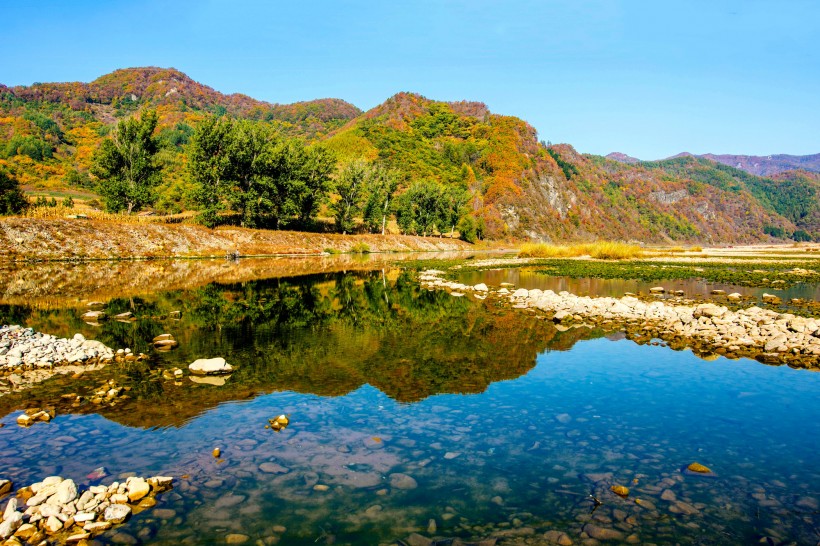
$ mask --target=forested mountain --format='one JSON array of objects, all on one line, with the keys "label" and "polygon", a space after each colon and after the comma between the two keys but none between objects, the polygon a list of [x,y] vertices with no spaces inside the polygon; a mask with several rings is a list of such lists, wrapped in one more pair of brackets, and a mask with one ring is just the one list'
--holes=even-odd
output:
[{"label": "forested mountain", "polygon": [[[769,177],[792,170],[801,170],[813,172],[820,172],[820,154],[816,154],[800,156],[783,154],[777,154],[766,156],[758,156],[727,154],[713,154],[709,153],[698,155],[684,152],[666,159],[675,159],[683,157],[693,157],[711,160],[746,172],[758,176]],[[612,152],[605,157],[630,164],[640,163],[641,160],[619,152]]]},{"label": "forested mountain", "polygon": [[617,156],[616,160],[581,154],[568,145],[546,145],[531,126],[519,118],[494,114],[481,102],[439,102],[411,93],[399,93],[366,113],[340,99],[325,99],[286,105],[269,104],[240,94],[225,95],[196,82],[175,69],[137,68],[118,70],[89,83],[59,83],[0,88],[0,167],[15,177],[30,194],[77,190],[93,197],[97,182],[90,172],[92,156],[119,121],[153,108],[157,111],[162,177],[156,210],[173,212],[197,207],[186,167],[191,137],[200,122],[215,115],[256,121],[289,137],[297,137],[309,145],[320,144],[335,154],[340,170],[353,163],[370,163],[398,174],[398,194],[425,183],[447,188],[462,188],[469,197],[464,208],[488,236],[561,240],[606,238],[652,242],[748,242],[780,237],[820,236],[820,214],[817,210],[819,180],[809,171],[780,175],[775,179],[762,178],[704,159],[685,157],[650,163]]}]

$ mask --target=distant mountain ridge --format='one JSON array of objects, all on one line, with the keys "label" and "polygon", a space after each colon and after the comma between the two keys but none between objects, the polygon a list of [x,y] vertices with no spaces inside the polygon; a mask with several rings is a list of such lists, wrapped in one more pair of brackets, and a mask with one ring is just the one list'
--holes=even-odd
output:
[{"label": "distant mountain ridge", "polygon": [[366,112],[343,100],[328,98],[283,105],[260,101],[241,94],[223,94],[172,68],[145,67],[118,70],[88,83],[40,83],[29,86],[0,87],[0,167],[15,176],[30,194],[71,195],[93,200],[96,185],[89,172],[94,152],[118,122],[150,108],[157,109],[159,120],[156,134],[162,145],[158,158],[164,172],[156,209],[162,213],[190,210],[197,205],[188,199],[195,186],[186,172],[186,147],[198,123],[209,115],[225,115],[270,124],[283,134],[332,149],[342,166],[353,161],[379,162],[400,173],[399,193],[420,180],[467,190],[471,195],[467,208],[478,221],[486,237],[559,241],[603,238],[647,242],[737,243],[815,238],[820,240],[820,178],[813,173],[811,160],[800,163],[805,170],[783,172],[772,178],[760,177],[710,159],[687,156],[656,162],[643,162],[621,153],[605,157],[579,153],[569,144],[545,145],[533,127],[520,118],[493,113],[484,103],[471,101],[443,102],[402,91]]},{"label": "distant mountain ridge", "polygon": [[[820,153],[800,156],[796,155],[780,154],[761,156],[726,154],[714,154],[710,153],[698,155],[687,152],[682,152],[666,159],[672,159],[690,156],[712,160],[722,164],[730,166],[758,176],[768,177],[792,170],[801,170],[815,172],[820,172]],[[643,161],[619,152],[614,152],[605,156],[609,159],[629,164],[634,164]]]}]

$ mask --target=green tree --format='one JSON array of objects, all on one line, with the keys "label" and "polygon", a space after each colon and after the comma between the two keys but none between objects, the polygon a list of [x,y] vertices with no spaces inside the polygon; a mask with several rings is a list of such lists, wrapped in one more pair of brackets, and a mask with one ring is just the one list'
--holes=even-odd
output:
[{"label": "green tree", "polygon": [[148,110],[143,113],[140,119],[133,118],[119,122],[113,137],[105,140],[94,155],[92,173],[99,178],[98,190],[105,201],[107,210],[117,212],[125,209],[129,214],[156,201],[155,187],[159,181],[160,169],[154,158],[159,148],[158,139],[153,135],[158,120],[156,111]]},{"label": "green tree", "polygon": [[368,181],[369,169],[364,161],[359,160],[351,163],[346,166],[338,178],[335,189],[339,199],[331,205],[333,211],[337,229],[343,233],[351,232],[355,226],[354,219],[361,211],[366,194],[366,186]]},{"label": "green tree", "polygon": [[188,165],[188,173],[194,184],[193,198],[202,208],[199,218],[200,222],[209,227],[217,226],[220,211],[224,209],[223,199],[226,186],[231,178],[231,157],[229,151],[232,146],[233,124],[229,119],[210,116],[198,124],[187,149]]},{"label": "green tree", "polygon": [[28,207],[28,202],[24,194],[20,188],[19,183],[16,178],[4,171],[0,170],[0,215],[18,214]]},{"label": "green tree", "polygon": [[396,201],[396,218],[400,228],[404,233],[419,234],[426,236],[433,233],[437,228],[440,232],[442,227],[442,218],[447,217],[445,212],[449,206],[449,201],[442,185],[432,181],[423,181],[412,184]]},{"label": "green tree", "polygon": [[364,209],[363,216],[366,227],[371,232],[375,233],[380,231],[383,236],[385,234],[387,217],[390,213],[393,197],[397,189],[399,180],[397,172],[386,168],[382,165],[377,165],[371,168],[368,178],[367,189],[367,199]]},{"label": "green tree", "polygon": [[450,231],[450,237],[453,237],[456,226],[460,220],[466,213],[466,208],[471,196],[466,190],[457,186],[454,186],[447,189],[443,194],[443,200],[440,213],[442,214],[440,225],[445,228],[449,225]]},{"label": "green tree", "polygon": [[291,154],[290,161],[295,180],[294,191],[294,197],[298,210],[299,220],[304,223],[314,218],[322,204],[326,201],[332,186],[331,174],[336,170],[336,158],[334,153],[324,146],[316,145],[306,148],[297,140],[290,150]]}]

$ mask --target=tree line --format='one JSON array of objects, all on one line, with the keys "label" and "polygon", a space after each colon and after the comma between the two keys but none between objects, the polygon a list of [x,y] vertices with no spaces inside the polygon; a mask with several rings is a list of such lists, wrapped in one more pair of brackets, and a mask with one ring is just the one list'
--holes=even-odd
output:
[{"label": "tree line", "polygon": [[[468,211],[469,194],[466,187],[446,186],[430,179],[407,183],[397,172],[381,164],[357,160],[340,167],[334,153],[320,144],[308,146],[298,139],[286,137],[270,125],[263,122],[212,115],[198,124],[185,148],[187,174],[192,182],[190,199],[200,210],[198,220],[209,227],[237,221],[241,226],[279,228],[286,224],[304,228],[314,222],[324,206],[333,217],[336,230],[344,234],[362,230],[385,234],[388,221],[393,217],[404,234],[430,235],[459,232],[462,238],[473,242],[481,236],[482,226]],[[149,109],[141,117],[123,120],[95,153],[91,172],[98,179],[97,188],[109,212],[135,212],[157,201],[156,188],[161,179],[161,168],[155,157],[162,144],[155,133],[158,120],[156,112]]]}]

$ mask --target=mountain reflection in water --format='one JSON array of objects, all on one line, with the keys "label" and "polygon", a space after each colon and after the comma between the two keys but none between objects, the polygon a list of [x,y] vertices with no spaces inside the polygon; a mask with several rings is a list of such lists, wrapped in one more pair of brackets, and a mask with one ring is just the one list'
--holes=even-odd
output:
[{"label": "mountain reflection in water", "polygon": [[[59,377],[29,391],[0,398],[0,412],[27,407],[57,404],[63,411],[99,413],[122,424],[141,427],[178,426],[221,401],[246,399],[262,393],[285,390],[327,396],[342,396],[368,383],[399,402],[414,402],[439,393],[481,393],[493,382],[519,377],[534,367],[536,355],[548,349],[568,349],[578,340],[604,334],[583,327],[562,332],[548,322],[506,307],[477,304],[474,300],[423,290],[408,272],[388,271],[325,274],[285,279],[258,280],[228,285],[211,284],[192,290],[167,292],[151,297],[114,298],[103,307],[109,317],[129,311],[139,318],[132,322],[105,321],[94,327],[82,321],[83,309],[39,309],[0,306],[0,315],[42,331],[68,337],[78,331],[111,347],[152,354],[152,361],[109,367],[84,379]],[[195,359],[222,356],[237,369],[222,387],[164,380],[159,371],[176,367],[184,369]],[[61,398],[61,394],[90,392],[104,379],[115,378],[119,385],[131,387],[130,399],[114,408],[86,404],[76,407]],[[172,352],[156,352],[150,340],[162,333],[171,333],[181,346]],[[179,310],[180,319],[166,318]]]}]

